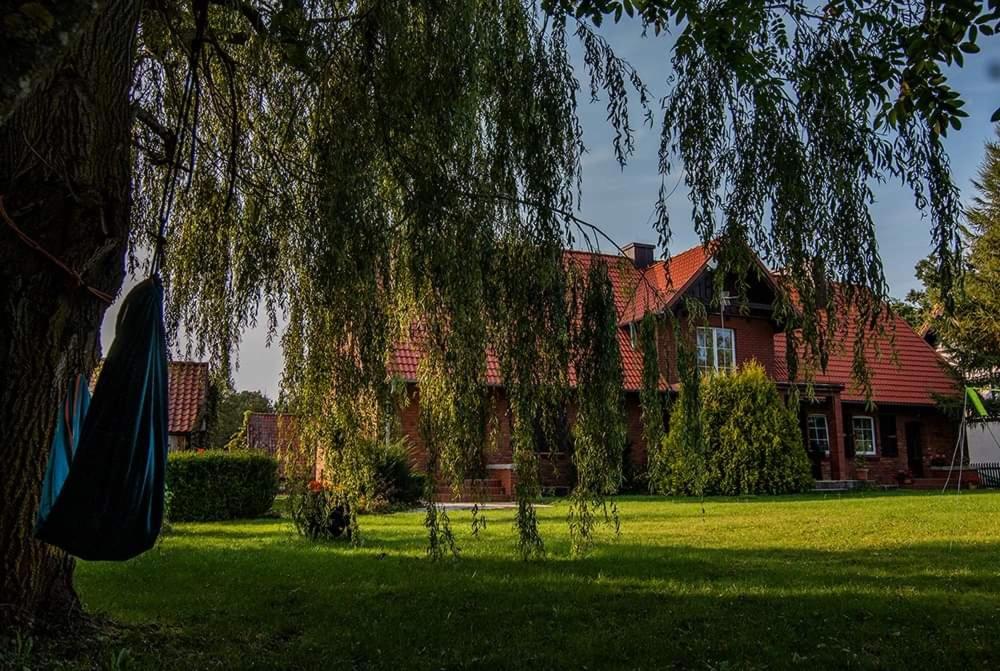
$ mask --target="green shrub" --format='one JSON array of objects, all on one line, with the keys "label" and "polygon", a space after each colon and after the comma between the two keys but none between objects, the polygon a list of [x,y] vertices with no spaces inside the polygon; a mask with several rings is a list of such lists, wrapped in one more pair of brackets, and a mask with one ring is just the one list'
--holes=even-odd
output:
[{"label": "green shrub", "polygon": [[380,513],[412,507],[418,503],[423,493],[424,479],[422,475],[416,474],[411,469],[410,449],[405,437],[387,443],[383,440],[364,441],[359,447],[359,457],[362,464],[358,472],[364,475],[360,490],[359,512]]},{"label": "green shrub", "polygon": [[208,450],[176,452],[168,454],[167,485],[171,493],[170,516],[171,521],[197,521],[255,517],[265,514],[271,509],[278,489],[277,462],[273,457],[261,452]]},{"label": "green shrub", "polygon": [[289,511],[297,532],[311,540],[330,540],[342,537],[351,540],[355,521],[350,513],[350,508],[342,496],[331,490],[318,481],[311,481],[308,487],[292,493],[289,497]]},{"label": "green shrub", "polygon": [[[775,494],[802,491],[811,486],[810,467],[795,414],[785,406],[774,383],[758,363],[750,363],[736,373],[710,375],[703,378],[700,385],[700,410],[697,418],[689,418],[682,398],[676,405],[669,432],[654,463],[655,488],[665,493],[738,495],[745,494]],[[686,439],[699,428],[702,432],[700,441]]]}]

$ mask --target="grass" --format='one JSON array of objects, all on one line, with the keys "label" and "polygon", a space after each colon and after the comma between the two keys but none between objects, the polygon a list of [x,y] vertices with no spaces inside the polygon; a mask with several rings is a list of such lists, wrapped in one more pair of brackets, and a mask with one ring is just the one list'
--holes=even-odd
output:
[{"label": "grass", "polygon": [[114,643],[128,649],[128,668],[395,669],[533,669],[996,668],[1000,661],[1000,493],[979,492],[954,495],[900,493],[713,500],[700,502],[642,497],[619,500],[623,534],[616,540],[606,533],[586,558],[569,558],[565,501],[539,511],[549,556],[545,561],[521,562],[513,551],[512,511],[488,511],[488,526],[477,539],[469,535],[469,512],[451,513],[462,546],[460,559],[435,563],[426,558],[421,514],[409,513],[363,518],[364,547],[304,542],[283,519],[176,525],[156,549],[126,564],[80,562],[76,581],[87,610],[139,627]]}]

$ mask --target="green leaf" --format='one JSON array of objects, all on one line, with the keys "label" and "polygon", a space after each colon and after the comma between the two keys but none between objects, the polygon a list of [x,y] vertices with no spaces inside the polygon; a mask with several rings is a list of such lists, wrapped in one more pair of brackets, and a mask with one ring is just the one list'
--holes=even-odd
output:
[{"label": "green leaf", "polygon": [[55,20],[51,13],[42,5],[36,2],[28,2],[20,6],[20,12],[32,19],[35,24],[45,32],[50,30],[54,27]]}]

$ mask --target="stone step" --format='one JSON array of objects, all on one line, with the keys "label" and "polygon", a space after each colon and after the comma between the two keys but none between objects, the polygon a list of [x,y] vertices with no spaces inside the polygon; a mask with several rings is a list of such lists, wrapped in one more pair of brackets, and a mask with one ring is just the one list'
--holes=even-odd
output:
[{"label": "stone step", "polygon": [[847,491],[858,488],[862,486],[862,481],[854,480],[816,480],[812,491]]},{"label": "stone step", "polygon": [[481,501],[486,502],[508,501],[511,497],[505,492],[500,480],[492,478],[466,479],[456,493],[450,485],[443,483],[438,483],[435,492],[435,500],[442,502]]},{"label": "stone step", "polygon": [[493,494],[479,495],[474,496],[470,495],[460,495],[456,498],[452,493],[438,493],[435,497],[435,501],[439,503],[491,503],[508,502],[512,498],[501,492]]}]

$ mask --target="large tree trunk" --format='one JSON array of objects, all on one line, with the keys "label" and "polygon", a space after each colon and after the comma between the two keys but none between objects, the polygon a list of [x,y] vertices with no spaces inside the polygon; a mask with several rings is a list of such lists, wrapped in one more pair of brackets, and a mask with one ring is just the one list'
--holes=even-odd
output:
[{"label": "large tree trunk", "polygon": [[[0,128],[0,190],[8,216],[25,233],[83,277],[84,283],[113,295],[120,289],[124,275],[124,254],[128,237],[131,163],[129,93],[141,0],[117,0],[99,5],[99,14],[64,56],[53,77],[20,104]],[[107,306],[73,281],[66,272],[18,239],[7,225],[0,220],[0,623],[52,614],[72,614],[79,606],[72,584],[73,560],[58,550],[34,540],[32,534],[57,406],[77,373],[90,374],[97,357],[100,324]]]}]

